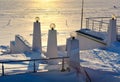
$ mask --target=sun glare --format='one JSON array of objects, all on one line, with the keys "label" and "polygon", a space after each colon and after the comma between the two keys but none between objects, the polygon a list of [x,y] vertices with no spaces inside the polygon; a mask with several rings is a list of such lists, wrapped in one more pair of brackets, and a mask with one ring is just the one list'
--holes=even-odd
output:
[{"label": "sun glare", "polygon": [[33,1],[40,2],[48,2],[52,0],[35,0]]},{"label": "sun glare", "polygon": [[41,0],[41,2],[50,2],[52,0]]},{"label": "sun glare", "polygon": [[47,2],[51,0],[43,0]]}]

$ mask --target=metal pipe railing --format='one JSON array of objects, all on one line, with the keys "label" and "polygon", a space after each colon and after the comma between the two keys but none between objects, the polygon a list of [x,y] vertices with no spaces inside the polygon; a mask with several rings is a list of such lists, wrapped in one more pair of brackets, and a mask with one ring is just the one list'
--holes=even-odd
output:
[{"label": "metal pipe railing", "polygon": [[[91,30],[94,31],[101,32],[105,33],[106,31],[106,35],[109,27],[109,20],[113,17],[89,17],[91,18],[86,18],[86,28]],[[117,36],[118,36],[120,35],[120,18],[119,20],[120,16],[117,16]],[[117,38],[118,38],[118,37],[117,37]]]},{"label": "metal pipe railing", "polygon": [[[22,60],[18,60],[4,61],[0,61],[1,65],[2,63],[2,68],[1,66],[2,70],[1,68],[2,74],[1,73],[2,76],[6,75],[5,72],[5,67],[4,66],[5,64],[18,63],[18,64],[22,62],[27,62],[25,61],[30,62],[32,61],[33,63],[33,71],[34,73],[37,72],[38,69],[36,67],[36,62],[42,60],[48,60],[46,61],[52,60],[61,59],[62,60],[62,64],[61,71],[65,71],[65,59],[70,58],[68,57],[55,57],[57,58],[52,58],[40,59],[36,59]],[[23,68],[22,66],[21,68]],[[19,68],[20,68],[20,67],[19,66]]]},{"label": "metal pipe railing", "polygon": [[[112,20],[112,17],[88,17],[90,18],[86,18],[86,29],[90,29],[91,31],[95,31],[93,32],[104,34],[102,35],[107,36],[108,32],[109,24],[111,18]],[[116,27],[117,31],[116,29],[117,33],[117,36],[116,34],[117,38],[116,38],[119,42],[120,40],[120,16],[115,17],[118,18],[115,20],[117,20],[116,24],[117,23]],[[104,37],[103,36],[103,38],[104,38]]]}]

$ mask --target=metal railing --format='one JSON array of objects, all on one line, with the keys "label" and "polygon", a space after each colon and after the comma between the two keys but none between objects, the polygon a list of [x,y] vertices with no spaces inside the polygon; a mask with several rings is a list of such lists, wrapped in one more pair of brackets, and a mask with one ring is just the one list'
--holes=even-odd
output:
[{"label": "metal railing", "polygon": [[[70,60],[66,60],[70,57],[57,57],[55,58],[40,59],[36,59],[24,60],[18,60],[4,61],[0,61],[1,67],[1,76],[9,75],[13,74],[17,74],[22,73],[31,72],[35,73],[39,71],[40,73],[40,69],[42,73],[44,70],[37,68],[40,67],[40,63],[41,61],[44,65],[43,64],[44,68],[42,69],[45,69],[46,65],[45,67],[45,63],[48,67],[53,65],[52,69],[55,70],[56,69],[57,70],[61,70],[59,71],[64,72],[66,70],[70,71],[67,69],[69,68],[68,61]],[[80,70],[84,69],[83,72],[85,73],[86,81],[87,82],[91,82],[91,79],[86,70],[84,68],[80,69]],[[20,64],[25,64],[25,62],[29,62],[29,64],[26,63],[26,65],[29,65],[27,67],[23,66],[19,66],[17,67],[15,66],[14,68],[14,64],[17,64],[15,65]],[[22,68],[29,68],[29,67],[33,69],[30,71],[24,71],[20,69],[20,68],[24,69]],[[56,63],[53,61],[58,61],[62,63],[60,64],[54,64]],[[7,66],[12,65],[12,67],[6,68],[5,66],[9,67]],[[30,64],[31,61],[33,63],[32,66],[29,66]],[[53,67],[56,67],[56,66],[57,65],[60,65],[58,66],[57,66],[58,68],[53,69],[55,68]],[[47,71],[50,71],[48,68]],[[11,73],[10,71],[11,69],[12,71]],[[13,71],[17,70],[16,71],[16,72]],[[8,69],[9,71],[7,71]],[[19,73],[16,73],[17,72]]]},{"label": "metal railing", "polygon": [[[109,21],[111,18],[112,17],[89,17],[91,18],[86,18],[86,28],[93,30],[95,30],[95,32],[97,28],[97,31],[104,31],[107,32]],[[117,28],[120,29],[120,17],[118,15],[117,20]]]},{"label": "metal railing", "polygon": [[[14,60],[8,61],[0,61],[1,67],[0,71],[1,69],[1,76],[15,74],[20,73],[33,72],[42,71],[46,71],[42,69],[46,69],[47,71],[52,70],[56,70],[54,69],[64,71],[66,66],[67,69],[68,64],[67,66],[66,59],[70,58],[68,57],[57,57],[55,58],[51,58],[41,59],[37,59],[23,60],[16,60],[12,61]],[[54,64],[55,62],[53,61],[58,61],[62,63],[60,64]],[[52,66],[53,65],[53,67],[49,67]]]},{"label": "metal railing", "polygon": [[[109,20],[113,17],[88,17],[90,18],[86,18],[86,29],[89,29],[96,32],[100,32],[106,34],[107,34],[108,29],[109,25],[108,27],[109,23]],[[117,18],[117,39],[119,39],[120,33],[120,16],[115,17]]]}]

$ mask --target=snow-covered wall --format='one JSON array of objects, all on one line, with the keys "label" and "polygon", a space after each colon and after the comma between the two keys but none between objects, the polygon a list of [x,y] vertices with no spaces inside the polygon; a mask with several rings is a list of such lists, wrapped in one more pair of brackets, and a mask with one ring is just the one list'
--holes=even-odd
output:
[{"label": "snow-covered wall", "polygon": [[18,50],[17,49],[15,41],[10,41],[10,53],[17,53]]},{"label": "snow-covered wall", "polygon": [[26,51],[30,52],[31,50],[30,44],[21,36],[20,35],[16,35],[15,37],[15,41],[11,41],[10,44],[10,52],[13,53],[21,53]]},{"label": "snow-covered wall", "polygon": [[77,39],[79,39],[80,46],[79,44],[80,48],[80,50],[85,50],[97,48],[102,48],[106,46],[106,43],[103,42],[95,38],[81,33],[77,33]]}]

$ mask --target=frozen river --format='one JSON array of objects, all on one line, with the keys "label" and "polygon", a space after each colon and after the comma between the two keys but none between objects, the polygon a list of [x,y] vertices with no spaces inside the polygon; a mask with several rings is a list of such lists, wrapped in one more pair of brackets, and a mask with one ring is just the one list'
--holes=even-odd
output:
[{"label": "frozen river", "polygon": [[[43,45],[46,45],[47,37],[46,33],[48,32],[50,23],[54,23],[56,24],[56,28],[59,33],[58,38],[58,44],[64,44],[65,42],[65,38],[68,37],[69,33],[72,31],[74,31],[80,29],[81,10],[81,0],[66,0],[68,1],[62,0],[23,0],[25,1],[17,0],[0,0],[0,45],[9,45],[9,41],[14,40],[14,35],[16,34],[20,34],[27,39],[31,44],[32,38],[30,35],[32,34],[33,26],[34,25],[32,25],[35,20],[34,18],[37,16],[41,18],[40,19],[42,27],[41,26],[43,36],[42,38],[43,42],[44,40]],[[118,7],[119,8],[119,2],[116,0],[85,0],[84,11],[84,18],[89,17],[106,16],[110,16],[113,14],[119,16],[119,9],[115,9],[114,10],[114,5]],[[85,22],[83,25],[84,25],[85,28]],[[65,36],[64,37],[64,38],[61,37]]]}]

